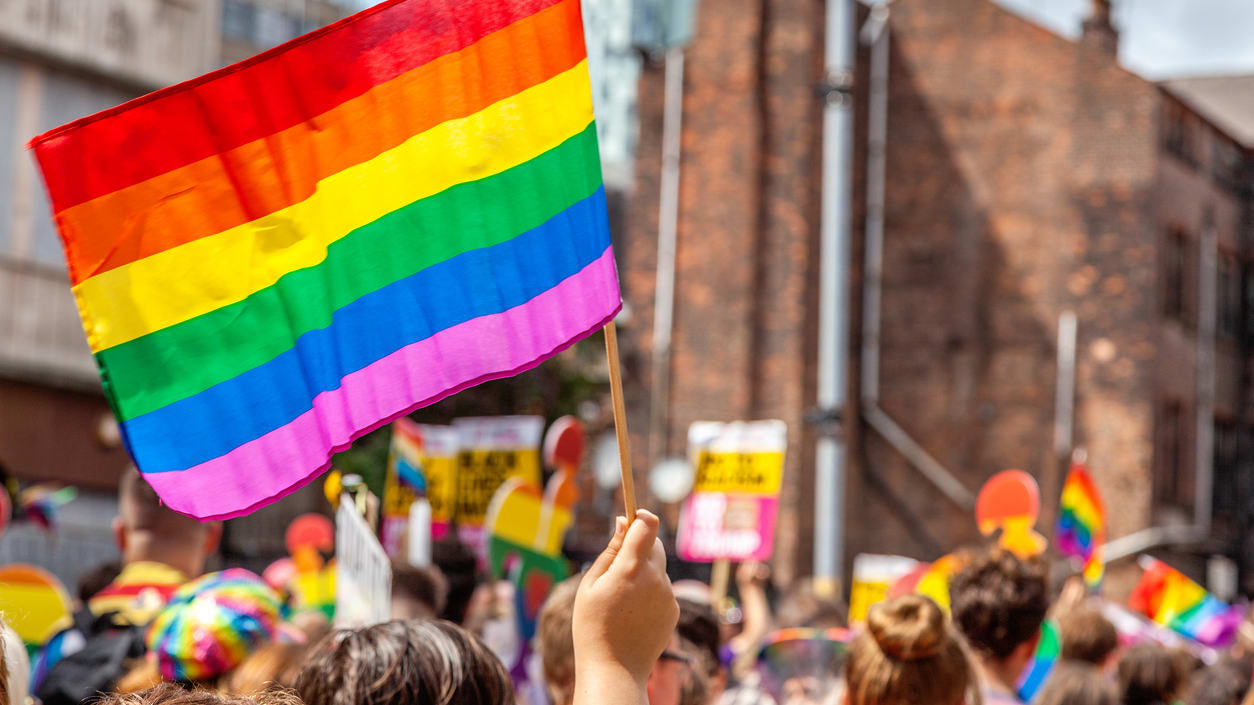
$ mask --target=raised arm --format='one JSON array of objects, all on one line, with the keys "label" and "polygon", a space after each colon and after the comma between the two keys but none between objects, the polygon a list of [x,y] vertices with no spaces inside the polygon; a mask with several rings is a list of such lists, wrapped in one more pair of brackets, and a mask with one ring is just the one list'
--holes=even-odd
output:
[{"label": "raised arm", "polygon": [[657,538],[659,519],[647,510],[639,510],[635,520],[628,527],[624,518],[619,519],[614,537],[583,578],[576,597],[572,622],[576,675],[574,705],[648,705],[646,682],[653,666],[669,641],[678,619],[678,607],[667,576],[665,551]]}]

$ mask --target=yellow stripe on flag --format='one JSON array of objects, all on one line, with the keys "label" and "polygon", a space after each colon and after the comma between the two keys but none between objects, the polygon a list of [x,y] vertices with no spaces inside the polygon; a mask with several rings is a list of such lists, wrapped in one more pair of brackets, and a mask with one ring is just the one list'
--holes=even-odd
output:
[{"label": "yellow stripe on flag", "polygon": [[74,287],[92,352],[98,352],[236,302],[276,282],[284,274],[322,262],[329,244],[393,211],[455,185],[492,176],[543,154],[586,128],[594,118],[586,60],[566,72],[465,118],[449,121],[417,135],[396,148],[320,181],[313,197],[247,223],[93,276]]}]

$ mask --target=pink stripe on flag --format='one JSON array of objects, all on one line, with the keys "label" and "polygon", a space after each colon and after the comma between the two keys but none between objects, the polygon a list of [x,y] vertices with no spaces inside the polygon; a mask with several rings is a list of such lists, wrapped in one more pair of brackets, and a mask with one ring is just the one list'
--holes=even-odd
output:
[{"label": "pink stripe on flag", "polygon": [[216,458],[186,470],[146,474],[145,478],[175,511],[208,520],[243,515],[307,484],[327,470],[330,455],[347,448],[355,439],[411,411],[488,380],[512,376],[533,367],[606,324],[621,306],[612,249],[608,248],[598,259],[551,289],[514,309],[469,320],[401,349],[342,379],[340,388],[317,395],[312,409],[288,424]]}]

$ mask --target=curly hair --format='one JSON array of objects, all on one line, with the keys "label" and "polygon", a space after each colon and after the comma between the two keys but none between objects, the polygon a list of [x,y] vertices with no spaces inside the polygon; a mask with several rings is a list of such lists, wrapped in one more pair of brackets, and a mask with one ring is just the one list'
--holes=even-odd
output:
[{"label": "curly hair", "polygon": [[1020,644],[1031,641],[1038,633],[1048,610],[1047,586],[1043,568],[1037,560],[1021,560],[1012,553],[1000,548],[993,548],[973,556],[950,582],[950,593],[952,617],[972,649],[980,655],[998,660],[1007,659]]}]

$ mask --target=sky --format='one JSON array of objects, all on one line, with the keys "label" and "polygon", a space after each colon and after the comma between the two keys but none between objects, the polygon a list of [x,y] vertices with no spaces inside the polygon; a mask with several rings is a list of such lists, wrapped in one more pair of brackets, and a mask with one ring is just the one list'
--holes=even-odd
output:
[{"label": "sky", "polygon": [[[1254,0],[1114,0],[1115,23],[1121,30],[1120,59],[1124,66],[1146,78],[1157,80],[1185,76],[1254,73]],[[1088,13],[1091,0],[992,0],[1070,39],[1078,37],[1082,20]],[[347,0],[348,4],[363,7],[373,4],[373,0]],[[709,5],[719,0],[703,0]]]},{"label": "sky", "polygon": [[[1114,0],[1114,23],[1121,31],[1120,60],[1125,67],[1147,78],[1161,79],[1185,76],[1254,73],[1254,0]],[[999,4],[1058,33],[1071,38],[1079,37],[1081,20],[1089,13],[1091,0],[994,0]]]}]

